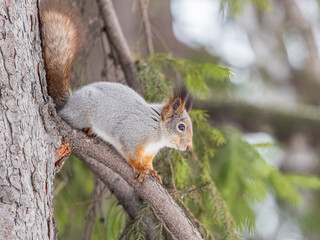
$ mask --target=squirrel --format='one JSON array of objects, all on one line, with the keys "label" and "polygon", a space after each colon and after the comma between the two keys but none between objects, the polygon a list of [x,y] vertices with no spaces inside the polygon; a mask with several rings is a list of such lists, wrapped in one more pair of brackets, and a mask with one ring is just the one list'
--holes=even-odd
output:
[{"label": "squirrel", "polygon": [[160,175],[153,169],[152,160],[161,148],[169,147],[184,151],[192,148],[192,138],[193,134],[192,123],[189,115],[192,105],[192,97],[184,85],[179,85],[174,88],[172,96],[162,104],[148,103],[137,93],[132,89],[119,83],[105,82],[96,82],[83,87],[72,94],[69,81],[72,64],[84,44],[85,34],[85,29],[80,16],[76,10],[65,5],[57,5],[46,2],[41,7],[41,17],[42,21],[44,58],[48,91],[54,102],[59,116],[73,127],[86,131],[90,136],[95,135],[113,146],[127,161],[132,166],[136,178],[142,183],[148,174],[156,178],[158,182],[162,183]]}]

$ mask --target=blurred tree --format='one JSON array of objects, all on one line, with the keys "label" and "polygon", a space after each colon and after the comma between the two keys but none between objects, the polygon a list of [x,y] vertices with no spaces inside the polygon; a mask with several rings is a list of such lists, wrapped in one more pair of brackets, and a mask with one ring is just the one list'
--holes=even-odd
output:
[{"label": "blurred tree", "polygon": [[43,96],[43,91],[45,84],[39,28],[37,9],[37,3],[33,1],[16,2],[0,1],[0,20],[1,24],[0,31],[0,222],[1,226],[0,239],[55,239],[55,223],[53,215],[53,204],[54,164],[55,148],[61,144],[61,140],[54,128],[54,124],[48,110],[48,96]]}]

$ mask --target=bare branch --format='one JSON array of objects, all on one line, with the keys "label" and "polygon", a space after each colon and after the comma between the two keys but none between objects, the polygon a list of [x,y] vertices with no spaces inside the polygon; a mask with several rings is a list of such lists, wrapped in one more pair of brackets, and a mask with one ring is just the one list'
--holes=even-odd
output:
[{"label": "bare branch", "polygon": [[150,22],[147,9],[148,9],[148,5],[146,2],[146,0],[140,0],[139,3],[140,3],[140,7],[142,15],[142,17],[144,25],[146,38],[148,50],[149,55],[154,53],[154,49],[152,39],[152,34],[150,24]]},{"label": "bare branch", "polygon": [[[116,173],[112,171],[112,170],[101,163],[90,157],[85,157],[85,160],[83,157],[82,159],[86,165],[95,175],[95,176],[100,178],[100,179],[117,198],[120,205],[121,204],[124,209],[128,214],[130,218],[134,219],[138,214],[143,202],[141,198],[137,194],[131,186],[121,177]],[[154,239],[156,232],[155,230],[156,228],[155,224],[150,217],[145,220],[147,239]]]},{"label": "bare branch", "polygon": [[240,124],[242,128],[248,131],[267,131],[279,140],[283,142],[289,142],[292,135],[301,132],[307,135],[311,139],[314,146],[319,146],[320,142],[319,140],[320,128],[320,113],[318,108],[316,107],[301,105],[291,109],[279,106],[257,106],[238,99],[212,97],[211,99],[203,101],[199,101],[195,103],[195,106],[200,109],[207,109],[209,115],[214,116],[215,125],[235,123],[237,127]]},{"label": "bare branch", "polygon": [[103,164],[88,156],[87,155],[86,159],[82,159],[90,170],[96,174],[108,188],[117,198],[119,202],[124,208],[128,214],[131,218],[135,218],[139,212],[142,201],[139,197],[135,192],[133,188],[117,174]]},{"label": "bare branch", "polygon": [[111,45],[115,50],[117,54],[118,60],[121,66],[125,76],[127,82],[129,86],[141,94],[142,92],[142,87],[136,76],[136,68],[133,60],[128,46],[123,34],[111,0],[97,0],[100,12],[103,19],[108,39]]},{"label": "bare branch", "polygon": [[102,206],[101,205],[103,200],[108,190],[106,186],[99,178],[95,176],[94,183],[94,188],[91,199],[90,204],[87,210],[85,217],[85,239],[87,240],[91,240],[92,231],[93,229],[96,218],[97,209]]},{"label": "bare branch", "polygon": [[307,44],[309,56],[309,58],[311,70],[314,76],[314,79],[319,80],[320,75],[320,71],[319,67],[320,63],[320,59],[318,53],[318,49],[316,41],[313,32],[312,28],[312,24],[305,18],[304,18],[303,14],[297,5],[298,4],[294,1],[288,0],[283,1],[283,2],[290,19],[293,26],[297,28],[302,32],[302,36],[304,37]]}]

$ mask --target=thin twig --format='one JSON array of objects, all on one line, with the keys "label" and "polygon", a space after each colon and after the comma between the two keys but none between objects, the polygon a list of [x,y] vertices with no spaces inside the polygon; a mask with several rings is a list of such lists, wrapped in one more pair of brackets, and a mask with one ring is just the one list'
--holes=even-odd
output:
[{"label": "thin twig", "polygon": [[67,176],[63,175],[62,174],[62,178],[63,178],[61,183],[56,187],[55,186],[54,193],[54,194],[52,195],[57,196],[60,191],[67,185],[68,181],[69,180]]},{"label": "thin twig", "polygon": [[103,57],[104,73],[103,75],[102,73],[102,78],[108,79],[107,78],[108,63],[107,61],[108,57],[107,44],[107,38],[108,37],[104,36],[104,32],[103,30],[100,34],[100,38],[103,51],[104,52]]},{"label": "thin twig", "polygon": [[142,92],[142,86],[136,75],[136,68],[130,52],[129,46],[128,46],[121,29],[119,21],[117,17],[111,0],[97,0],[100,12],[103,19],[108,38],[110,44],[115,50],[117,54],[118,59],[129,86],[141,94]]},{"label": "thin twig", "polygon": [[90,203],[103,202],[101,201],[105,200],[105,197],[101,197],[99,198],[93,198],[89,200],[83,201],[79,201],[74,204],[78,205],[84,205]]},{"label": "thin twig", "polygon": [[314,35],[313,27],[309,20],[303,16],[303,14],[298,5],[295,1],[288,0],[284,0],[286,1],[283,1],[286,12],[288,14],[290,22],[293,26],[300,30],[302,34],[301,35],[304,39],[306,43],[307,48],[309,55],[309,61],[308,66],[310,66],[310,71],[314,75],[314,79],[319,80],[320,75],[320,71],[319,67],[320,61],[316,39]]},{"label": "thin twig", "polygon": [[170,48],[165,39],[157,28],[156,26],[151,24],[152,33],[154,34],[154,35],[159,41],[163,47],[166,52],[173,52],[170,49]]},{"label": "thin twig", "polygon": [[207,187],[212,184],[212,181],[207,181],[209,182],[206,182],[203,184],[192,188],[187,190],[181,191],[183,190],[178,190],[170,192],[170,194],[175,195],[183,195],[193,193],[191,192],[202,190],[202,189]]},{"label": "thin twig", "polygon": [[192,212],[185,204],[181,199],[178,199],[179,202],[182,207],[187,214],[189,219],[191,219],[191,220],[198,228],[203,236],[207,236],[208,235],[208,231],[207,233],[206,229],[200,221],[194,216]]},{"label": "thin twig", "polygon": [[191,152],[192,156],[194,159],[195,160],[200,164],[200,161],[195,151],[193,150],[195,149],[191,149]]},{"label": "thin twig", "polygon": [[[104,196],[107,190],[107,188],[101,180],[97,177],[95,177],[95,182],[94,189],[92,195],[92,199],[88,202],[90,202],[90,204],[87,209],[87,211],[85,215],[85,238],[86,240],[90,240],[91,238],[92,232],[95,222],[97,210],[97,208],[101,207],[102,201],[103,199],[104,201],[105,196]],[[83,204],[84,202],[80,203]]]},{"label": "thin twig", "polygon": [[136,56],[138,54],[141,40],[141,37],[140,37],[142,29],[143,22],[142,18],[139,23],[138,31],[137,31],[135,44],[134,45],[134,49],[133,51]]},{"label": "thin twig", "polygon": [[145,1],[147,0],[139,0],[141,12],[142,13],[142,17],[144,25],[146,38],[148,50],[149,55],[153,54],[154,53],[154,49],[152,39],[152,34],[151,30],[149,17],[148,12],[148,3]]},{"label": "thin twig", "polygon": [[174,235],[170,230],[171,229],[168,229],[165,223],[162,219],[152,207],[150,207],[150,208],[154,215],[159,221],[162,227],[165,228],[167,234],[169,234],[169,235],[172,240],[176,240],[177,239]]},{"label": "thin twig", "polygon": [[177,191],[174,178],[174,171],[173,166],[170,155],[168,154],[167,154],[169,161],[171,173],[171,180],[174,191]]}]

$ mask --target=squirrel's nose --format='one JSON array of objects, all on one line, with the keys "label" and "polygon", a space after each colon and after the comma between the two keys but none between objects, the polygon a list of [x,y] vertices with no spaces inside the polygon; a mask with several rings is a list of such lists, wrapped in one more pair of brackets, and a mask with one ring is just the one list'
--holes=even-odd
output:
[{"label": "squirrel's nose", "polygon": [[192,144],[188,144],[186,148],[188,150],[190,150],[192,148]]}]

